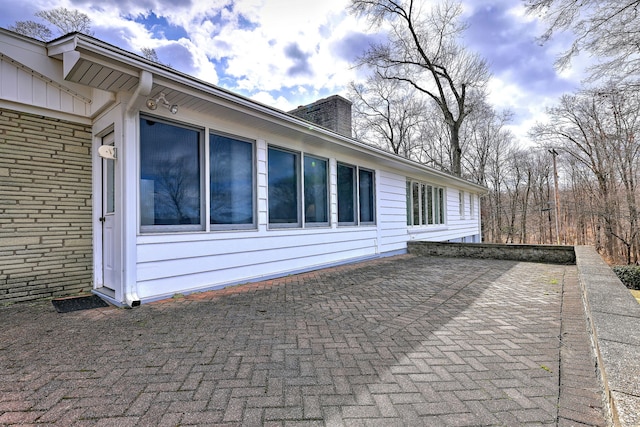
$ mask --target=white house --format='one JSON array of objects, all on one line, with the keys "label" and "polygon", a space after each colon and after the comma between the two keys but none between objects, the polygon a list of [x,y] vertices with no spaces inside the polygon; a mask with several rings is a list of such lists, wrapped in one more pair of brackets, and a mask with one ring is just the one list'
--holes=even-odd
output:
[{"label": "white house", "polygon": [[[294,115],[263,105],[85,35],[71,34],[45,44],[0,28],[0,303],[92,291],[115,304],[132,306],[181,293],[205,290],[375,257],[404,253],[410,240],[479,242],[480,238],[479,196],[485,188],[383,151]],[[348,101],[332,97],[344,108]]]}]

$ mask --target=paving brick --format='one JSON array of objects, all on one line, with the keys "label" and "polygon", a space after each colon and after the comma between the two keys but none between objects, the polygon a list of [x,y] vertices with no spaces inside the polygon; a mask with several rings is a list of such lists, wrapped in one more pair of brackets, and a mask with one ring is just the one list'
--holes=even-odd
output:
[{"label": "paving brick", "polygon": [[599,384],[573,267],[500,261],[416,257],[404,255],[192,295],[126,310],[111,308],[58,315],[49,304],[39,303],[0,307],[0,359],[0,411],[0,424],[109,425],[308,425],[349,426],[460,425],[605,425]]}]

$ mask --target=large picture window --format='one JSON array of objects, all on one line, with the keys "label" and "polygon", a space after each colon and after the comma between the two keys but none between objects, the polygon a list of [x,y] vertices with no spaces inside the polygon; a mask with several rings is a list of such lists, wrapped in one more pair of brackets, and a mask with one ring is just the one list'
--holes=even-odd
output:
[{"label": "large picture window", "polygon": [[149,118],[140,118],[140,197],[141,227],[150,231],[165,229],[202,229],[202,189],[201,158],[203,134],[202,130],[167,123]]},{"label": "large picture window", "polygon": [[301,225],[301,219],[299,209],[299,154],[292,152],[272,147],[268,148],[268,216],[270,226],[279,227],[292,227]]},{"label": "large picture window", "polygon": [[210,134],[209,144],[210,148],[210,222],[213,229],[224,229],[251,228],[255,227],[254,190],[254,146],[252,142],[240,140],[232,137],[214,134]]},{"label": "large picture window", "polygon": [[314,225],[329,225],[328,200],[328,161],[312,156],[304,155],[304,202],[305,224]]},{"label": "large picture window", "polygon": [[412,226],[422,226],[440,224],[445,224],[445,193],[444,189],[420,182],[407,180],[407,225]]}]

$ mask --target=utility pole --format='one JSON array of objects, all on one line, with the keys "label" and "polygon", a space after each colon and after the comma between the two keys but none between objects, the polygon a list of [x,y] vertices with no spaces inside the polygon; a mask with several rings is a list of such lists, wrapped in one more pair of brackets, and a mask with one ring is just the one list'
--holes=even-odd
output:
[{"label": "utility pole", "polygon": [[556,159],[558,152],[554,149],[548,150],[552,155],[553,163],[554,184],[555,214],[555,226],[556,230],[557,244],[560,245],[559,219],[560,206],[559,197],[558,179]]}]

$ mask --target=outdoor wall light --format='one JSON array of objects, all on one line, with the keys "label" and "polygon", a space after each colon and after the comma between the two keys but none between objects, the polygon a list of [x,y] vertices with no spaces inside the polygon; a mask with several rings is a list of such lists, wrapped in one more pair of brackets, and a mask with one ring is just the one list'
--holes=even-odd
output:
[{"label": "outdoor wall light", "polygon": [[150,110],[156,110],[159,104],[163,106],[169,110],[173,114],[177,114],[178,110],[178,106],[175,104],[171,104],[167,101],[163,92],[161,92],[156,99],[151,98],[147,100],[146,105]]}]

